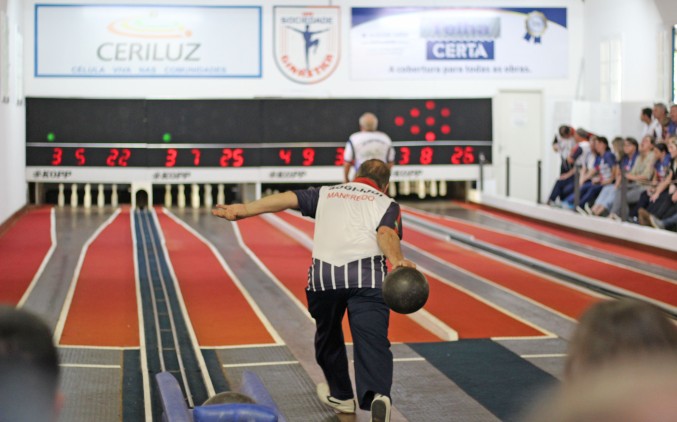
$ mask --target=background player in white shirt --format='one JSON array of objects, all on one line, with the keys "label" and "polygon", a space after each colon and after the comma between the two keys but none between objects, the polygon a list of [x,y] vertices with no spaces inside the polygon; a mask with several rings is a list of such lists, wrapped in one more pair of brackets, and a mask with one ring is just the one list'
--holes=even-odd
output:
[{"label": "background player in white shirt", "polygon": [[378,124],[378,118],[372,113],[367,112],[362,115],[359,120],[360,131],[351,135],[346,145],[344,152],[344,184],[349,181],[350,172],[353,167],[356,171],[362,163],[370,159],[378,159],[388,164],[391,169],[395,158],[395,151],[392,146],[392,142],[388,135],[377,130]]}]

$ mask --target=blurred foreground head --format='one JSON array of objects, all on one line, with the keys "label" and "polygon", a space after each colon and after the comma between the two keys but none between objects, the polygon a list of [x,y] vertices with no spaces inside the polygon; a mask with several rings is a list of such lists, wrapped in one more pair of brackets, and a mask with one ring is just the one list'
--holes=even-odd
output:
[{"label": "blurred foreground head", "polygon": [[673,422],[677,420],[677,363],[672,356],[655,357],[638,362],[630,360],[618,360],[602,369],[584,374],[570,383],[565,383],[556,391],[537,404],[533,412],[526,418],[526,422]]},{"label": "blurred foreground head", "polygon": [[38,317],[28,312],[11,307],[0,305],[0,421],[45,421],[56,420],[59,406],[58,399],[59,366],[57,352],[52,339],[52,334],[48,326]]},{"label": "blurred foreground head", "polygon": [[565,370],[565,377],[569,381],[592,370],[611,364],[616,360],[633,361],[637,362],[646,359],[650,359],[657,355],[670,356],[677,361],[677,327],[664,312],[653,305],[633,299],[622,299],[597,303],[588,309],[581,318],[569,346]]}]

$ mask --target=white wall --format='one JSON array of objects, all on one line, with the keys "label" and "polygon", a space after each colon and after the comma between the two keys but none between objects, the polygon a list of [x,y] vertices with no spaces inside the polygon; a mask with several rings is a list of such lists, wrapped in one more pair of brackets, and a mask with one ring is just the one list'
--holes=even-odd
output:
[{"label": "white wall", "polygon": [[[142,98],[241,98],[264,97],[367,97],[416,98],[427,97],[468,98],[491,97],[502,89],[517,90],[521,89],[542,90],[545,95],[571,97],[578,79],[583,52],[583,7],[580,1],[553,0],[525,1],[487,0],[470,2],[458,0],[430,1],[386,0],[293,1],[289,0],[250,2],[227,0],[206,0],[198,3],[202,5],[263,5],[263,78],[259,79],[168,79],[64,78],[34,78],[32,74],[33,66],[33,31],[27,31],[25,44],[27,96],[60,97]],[[408,6],[484,7],[566,7],[568,11],[569,53],[569,77],[564,79],[518,80],[503,79],[403,81],[356,81],[351,79],[349,61],[349,32],[351,7]],[[273,60],[273,5],[332,5],[341,7],[342,17],[341,61],[335,73],[323,82],[305,86],[290,81],[279,72]],[[27,27],[33,28],[33,10],[35,3],[82,4],[79,0],[29,0],[24,2],[24,18]],[[143,4],[191,4],[187,1],[148,0]],[[87,4],[111,4],[109,0],[89,0]]]},{"label": "white wall", "polygon": [[[0,93],[2,100],[0,104],[0,224],[26,204],[26,196],[27,186],[24,172],[25,166],[25,110],[17,86],[21,84],[21,74],[17,72],[16,60],[10,60],[17,57],[16,38],[17,31],[23,31],[21,0],[0,0],[0,9],[6,14],[9,30],[9,88],[9,92]],[[4,36],[0,33],[0,43]]]}]

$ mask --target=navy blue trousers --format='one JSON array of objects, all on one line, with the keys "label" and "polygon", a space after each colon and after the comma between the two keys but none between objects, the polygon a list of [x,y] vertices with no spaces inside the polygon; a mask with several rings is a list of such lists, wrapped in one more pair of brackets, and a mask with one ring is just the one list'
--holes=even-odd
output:
[{"label": "navy blue trousers", "polygon": [[306,291],[309,312],[316,322],[315,347],[317,362],[323,371],[333,397],[344,400],[354,397],[349,371],[348,361],[342,327],[342,320],[347,310],[353,342],[355,376],[358,404],[362,409],[368,410],[375,393],[390,396],[393,374],[393,358],[388,337],[389,309],[383,300],[381,289],[367,288],[351,288],[322,291]]}]

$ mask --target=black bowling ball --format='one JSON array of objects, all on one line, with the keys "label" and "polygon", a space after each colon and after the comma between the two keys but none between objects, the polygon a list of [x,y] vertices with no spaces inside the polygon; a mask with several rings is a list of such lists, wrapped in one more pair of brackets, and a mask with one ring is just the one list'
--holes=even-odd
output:
[{"label": "black bowling ball", "polygon": [[429,286],[427,280],[423,274],[416,269],[408,267],[398,267],[387,275],[383,284],[383,298],[387,305],[395,312],[405,314],[416,312],[424,306],[429,296]]}]

